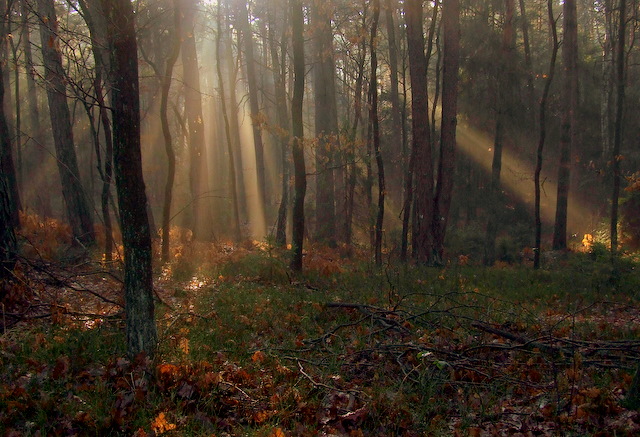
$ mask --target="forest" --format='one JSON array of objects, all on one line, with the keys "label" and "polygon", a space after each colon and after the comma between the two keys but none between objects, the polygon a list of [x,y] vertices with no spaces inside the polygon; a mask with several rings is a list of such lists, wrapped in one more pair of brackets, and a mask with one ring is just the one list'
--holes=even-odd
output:
[{"label": "forest", "polygon": [[0,0],[0,430],[3,435],[248,435],[252,436],[585,435],[636,435],[640,434],[640,121],[640,49],[640,3],[631,0]]}]

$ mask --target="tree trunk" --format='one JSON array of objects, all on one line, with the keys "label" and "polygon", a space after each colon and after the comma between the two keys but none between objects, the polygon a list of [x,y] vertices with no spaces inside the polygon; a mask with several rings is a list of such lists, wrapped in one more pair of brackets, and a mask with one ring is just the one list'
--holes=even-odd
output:
[{"label": "tree trunk", "polygon": [[382,266],[382,245],[385,191],[385,180],[384,165],[381,152],[380,143],[380,135],[378,111],[378,100],[377,61],[376,41],[380,10],[380,0],[373,0],[373,20],[371,26],[370,42],[369,43],[371,55],[370,57],[371,73],[369,87],[370,103],[370,118],[372,126],[372,135],[373,147],[378,175],[378,190],[377,213],[374,228],[374,255],[376,265]]},{"label": "tree trunk", "polygon": [[405,12],[407,31],[407,38],[412,96],[412,147],[414,156],[413,171],[415,189],[414,194],[414,209],[415,225],[413,229],[413,239],[416,243],[414,247],[416,261],[421,264],[427,264],[431,263],[433,245],[431,231],[431,226],[433,214],[433,166],[431,150],[431,137],[429,125],[429,119],[427,85],[427,68],[424,50],[424,38],[422,26],[422,2],[418,0],[406,0],[405,5]]},{"label": "tree trunk", "polygon": [[[162,237],[161,254],[162,262],[165,263],[170,260],[170,232],[171,210],[176,169],[176,159],[168,116],[168,102],[170,89],[173,78],[173,69],[180,52],[182,29],[182,23],[179,0],[173,0],[174,18],[173,41],[173,46],[165,62],[165,66],[164,73],[161,77],[161,92],[160,117],[164,143],[165,152],[167,157],[167,178],[165,183],[163,209],[162,222]],[[194,212],[194,217],[198,216]],[[199,163],[195,165],[199,167]]]},{"label": "tree trunk", "polygon": [[[264,147],[262,137],[261,118],[258,99],[258,94],[257,77],[255,69],[253,34],[251,30],[246,2],[238,0],[237,15],[237,24],[242,40],[244,50],[249,96],[250,112],[252,125],[255,154],[259,209],[264,215],[266,204],[266,182],[264,158]],[[258,223],[264,223],[264,220],[258,219]],[[267,232],[263,228],[262,233]]]},{"label": "tree trunk", "polygon": [[157,333],[154,313],[151,236],[147,212],[147,202],[143,177],[140,144],[140,116],[138,70],[137,46],[132,5],[129,0],[102,0],[109,19],[110,29],[111,64],[113,74],[112,109],[115,173],[124,250],[125,276],[124,281],[127,340],[127,350],[130,357],[143,353],[153,358],[157,344]]},{"label": "tree trunk", "polygon": [[54,0],[39,0],[40,32],[47,93],[58,166],[67,213],[71,226],[74,240],[84,245],[92,245],[95,241],[95,235],[89,207],[80,179],[70,114],[66,94],[66,80],[57,38],[58,31]]},{"label": "tree trunk", "polygon": [[534,207],[535,213],[535,236],[534,259],[534,269],[539,269],[540,265],[542,224],[540,208],[541,198],[541,174],[543,162],[543,150],[546,138],[546,109],[551,86],[555,73],[555,67],[559,45],[557,33],[556,22],[553,13],[553,0],[547,0],[548,18],[549,26],[552,37],[552,53],[548,72],[540,102],[539,113],[539,140],[537,150],[537,155],[536,166],[534,175],[535,191],[535,203]]},{"label": "tree trunk", "polygon": [[204,231],[204,218],[210,214],[203,206],[210,204],[204,199],[208,192],[207,183],[207,165],[205,145],[202,100],[200,89],[200,77],[195,38],[195,17],[198,0],[181,0],[182,24],[182,48],[183,78],[185,89],[185,116],[187,121],[188,131],[190,170],[189,180],[191,195],[191,216],[190,227],[193,232],[194,238],[202,238]]},{"label": "tree trunk", "polygon": [[402,124],[398,82],[398,53],[396,33],[395,14],[397,2],[390,0],[385,0],[385,15],[389,49],[389,62],[390,92],[392,120],[391,143],[391,147],[402,152]]},{"label": "tree trunk", "polygon": [[285,84],[286,80],[286,30],[285,32],[287,21],[285,13],[284,22],[282,28],[282,35],[279,46],[276,42],[276,36],[275,32],[276,20],[274,16],[274,8],[272,5],[269,9],[269,41],[275,92],[277,123],[276,135],[279,141],[281,156],[282,174],[281,195],[281,199],[278,211],[275,240],[276,245],[280,247],[286,247],[287,207],[289,203],[290,169],[288,156],[289,154],[290,125],[287,104],[286,88]]},{"label": "tree trunk", "polygon": [[305,63],[304,56],[304,21],[301,0],[290,0],[292,29],[293,60],[294,76],[294,86],[291,111],[292,112],[293,156],[295,184],[295,194],[293,208],[293,225],[291,269],[295,271],[301,271],[303,263],[303,246],[305,222],[304,209],[304,202],[306,191],[306,170],[304,156],[303,107]]},{"label": "tree trunk", "polygon": [[[218,80],[222,113],[224,121],[225,134],[227,145],[227,150],[229,157],[229,172],[230,188],[232,200],[233,216],[233,233],[236,244],[240,242],[241,238],[240,219],[240,215],[238,199],[238,193],[236,181],[237,177],[236,173],[233,142],[225,92],[224,80],[221,65],[220,46],[220,42],[222,35],[222,17],[220,4],[218,4],[217,29],[215,44],[216,62],[216,69]],[[235,107],[231,109],[235,112]]]},{"label": "tree trunk", "polygon": [[496,105],[497,109],[495,134],[493,152],[492,170],[489,201],[484,260],[485,265],[492,265],[495,261],[495,243],[498,227],[498,217],[502,208],[500,204],[501,182],[502,153],[504,138],[505,118],[510,102],[509,97],[512,85],[510,70],[514,55],[514,28],[513,24],[515,8],[514,0],[505,0],[505,15],[503,27],[501,57],[498,65],[497,82],[497,92]]},{"label": "tree trunk", "polygon": [[618,11],[619,15],[618,38],[616,49],[616,112],[614,130],[614,140],[612,153],[613,173],[613,182],[610,229],[611,239],[611,255],[613,260],[617,254],[618,246],[618,216],[621,176],[620,162],[622,158],[620,154],[623,138],[623,125],[625,90],[625,61],[626,15],[626,0],[619,0],[619,4]]},{"label": "tree trunk", "polygon": [[326,244],[335,245],[336,229],[335,205],[334,155],[334,150],[337,150],[338,132],[333,39],[331,22],[332,8],[321,0],[313,0],[311,8],[311,25],[315,59],[313,68],[315,115],[316,159],[316,239]]},{"label": "tree trunk", "polygon": [[458,86],[458,78],[460,43],[460,24],[459,20],[460,8],[458,0],[447,0],[443,5],[444,48],[443,59],[442,108],[440,154],[438,169],[438,179],[434,205],[433,237],[434,245],[435,261],[439,264],[443,263],[444,240],[448,222],[454,183],[456,147],[457,108]]},{"label": "tree trunk", "polygon": [[524,50],[527,86],[527,105],[529,109],[533,111],[534,101],[533,69],[531,51],[529,33],[529,25],[526,14],[525,0],[519,0],[519,3],[521,22]]},{"label": "tree trunk", "polygon": [[[5,93],[4,82],[0,79],[0,207],[0,280],[8,277],[13,269],[16,261],[17,243],[14,229],[19,226],[19,220],[17,206],[18,195],[16,182],[16,178],[12,155],[11,135],[6,118],[4,102]],[[3,10],[0,19],[0,48],[6,43],[7,29],[7,13]],[[6,65],[0,63],[0,78]],[[4,296],[0,294],[0,302]]]},{"label": "tree trunk", "polygon": [[577,71],[577,51],[578,47],[577,34],[577,15],[576,0],[565,0],[563,6],[563,36],[562,51],[564,74],[563,93],[563,108],[560,137],[560,161],[558,175],[557,200],[553,241],[552,246],[554,250],[562,250],[567,248],[567,221],[568,199],[570,184],[571,152],[576,136],[576,127],[575,112],[578,106],[577,95],[578,78]]}]

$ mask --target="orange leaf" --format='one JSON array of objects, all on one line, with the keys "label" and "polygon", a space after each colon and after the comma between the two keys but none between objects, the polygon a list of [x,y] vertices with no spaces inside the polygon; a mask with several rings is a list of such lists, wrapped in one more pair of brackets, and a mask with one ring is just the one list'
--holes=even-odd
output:
[{"label": "orange leaf", "polygon": [[286,437],[286,435],[281,428],[277,427],[279,428],[274,429],[270,435],[268,436],[271,437]]},{"label": "orange leaf", "polygon": [[252,361],[258,363],[262,363],[266,358],[265,354],[262,351],[258,350],[252,355]]},{"label": "orange leaf", "polygon": [[165,413],[161,412],[153,421],[151,425],[152,430],[157,434],[161,434],[168,431],[176,429],[176,424],[169,423],[165,417]]}]

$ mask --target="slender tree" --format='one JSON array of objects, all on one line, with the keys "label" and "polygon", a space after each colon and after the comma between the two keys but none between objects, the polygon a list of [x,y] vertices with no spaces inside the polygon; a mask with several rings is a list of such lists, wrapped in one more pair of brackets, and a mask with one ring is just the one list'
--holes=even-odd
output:
[{"label": "slender tree", "polygon": [[294,85],[291,108],[292,114],[292,136],[293,146],[292,151],[294,168],[295,188],[293,210],[293,225],[291,269],[295,271],[301,271],[303,264],[303,245],[305,224],[304,203],[306,192],[306,169],[304,157],[303,107],[305,67],[304,54],[304,21],[301,0],[290,0],[292,31],[293,63]]},{"label": "slender tree", "polygon": [[154,314],[151,238],[142,168],[140,142],[140,113],[137,44],[135,30],[133,9],[130,0],[102,0],[102,4],[107,14],[109,25],[109,42],[113,83],[112,98],[112,109],[115,173],[124,251],[125,276],[124,281],[127,341],[127,350],[130,357],[144,352],[151,357],[155,354],[157,342],[157,333]]},{"label": "slender tree", "polygon": [[315,110],[316,162],[316,239],[330,245],[335,244],[336,230],[335,202],[334,155],[338,139],[338,131],[333,38],[331,21],[332,15],[330,3],[320,0],[313,0],[311,7],[311,29],[313,29],[313,43],[315,56],[313,70],[313,82]]},{"label": "slender tree", "polygon": [[204,122],[202,106],[202,98],[200,86],[199,62],[196,48],[195,31],[195,19],[199,0],[180,0],[180,11],[182,15],[182,42],[181,53],[183,70],[185,115],[188,129],[190,168],[189,180],[191,196],[191,220],[189,226],[194,234],[194,238],[202,238],[203,228],[202,220],[208,212],[203,211],[203,206],[208,204],[202,200],[207,192],[207,166],[204,131]]},{"label": "slender tree", "polygon": [[563,4],[563,32],[562,55],[564,73],[563,84],[563,105],[560,135],[560,160],[558,173],[556,213],[552,246],[554,250],[567,249],[567,222],[568,200],[570,185],[571,151],[576,139],[576,121],[575,114],[578,104],[577,95],[578,91],[577,52],[578,48],[577,29],[577,11],[576,0],[565,0]]},{"label": "slender tree", "polygon": [[536,168],[534,173],[535,195],[534,205],[535,215],[535,236],[534,259],[534,268],[538,269],[540,266],[542,223],[540,207],[541,199],[541,174],[543,163],[543,151],[546,139],[547,130],[546,127],[546,111],[551,85],[555,75],[555,66],[559,47],[556,22],[553,12],[553,0],[547,0],[548,21],[552,39],[552,52],[548,71],[539,105],[539,138],[537,150]]},{"label": "slender tree", "polygon": [[58,26],[54,0],[38,0],[38,8],[40,24],[41,43],[51,124],[53,131],[58,166],[67,213],[74,239],[84,245],[92,245],[95,241],[95,235],[89,207],[80,179],[70,113],[66,95],[66,81],[62,58],[58,44]]},{"label": "slender tree", "polygon": [[[433,245],[431,229],[433,213],[433,179],[432,144],[430,129],[427,87],[427,67],[426,63],[424,37],[422,25],[423,19],[422,2],[418,0],[405,0],[405,17],[407,29],[407,37],[411,90],[412,130],[412,161],[410,170],[414,177],[414,218],[413,235],[415,258],[420,264],[427,264],[431,262]],[[405,208],[405,214],[409,213]]]},{"label": "slender tree", "polygon": [[613,184],[611,210],[610,235],[611,237],[611,254],[613,260],[616,256],[618,248],[618,216],[621,176],[620,162],[621,158],[620,154],[623,138],[623,126],[625,91],[625,60],[626,24],[627,20],[626,7],[626,0],[619,0],[618,11],[619,16],[618,35],[618,40],[616,46],[616,110],[614,130],[614,140],[612,154],[613,176]]}]

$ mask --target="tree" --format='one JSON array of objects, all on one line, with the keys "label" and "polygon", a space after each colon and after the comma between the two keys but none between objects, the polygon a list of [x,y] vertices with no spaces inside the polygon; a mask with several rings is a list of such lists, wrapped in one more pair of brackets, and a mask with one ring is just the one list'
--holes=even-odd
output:
[{"label": "tree", "polygon": [[543,151],[546,139],[547,132],[546,125],[546,111],[550,89],[555,73],[555,67],[559,45],[558,40],[556,21],[553,14],[553,4],[552,0],[548,0],[547,5],[549,26],[552,37],[552,52],[548,71],[539,105],[539,138],[536,156],[536,165],[534,174],[535,194],[534,206],[535,224],[534,268],[538,269],[540,266],[542,223],[540,207],[541,197],[541,174],[543,162]]},{"label": "tree", "polygon": [[627,19],[626,12],[626,0],[620,0],[618,10],[619,17],[618,38],[616,49],[616,110],[614,130],[614,140],[612,153],[613,173],[613,183],[611,207],[610,236],[611,234],[611,255],[613,259],[617,253],[618,247],[618,217],[621,175],[620,164],[621,158],[620,153],[622,142],[625,90],[625,55],[626,23]]},{"label": "tree", "polygon": [[448,221],[454,182],[456,147],[457,112],[460,39],[460,6],[458,0],[448,0],[443,3],[443,20],[444,38],[442,88],[442,107],[440,151],[436,190],[434,201],[433,238],[435,262],[442,263],[445,235]]},{"label": "tree", "polygon": [[370,42],[369,43],[371,55],[370,81],[369,86],[370,112],[370,119],[372,130],[373,149],[378,173],[378,198],[377,213],[374,228],[374,253],[376,265],[380,266],[382,263],[382,243],[385,195],[386,192],[384,167],[380,145],[380,135],[378,111],[378,97],[377,62],[376,41],[380,10],[380,4],[379,0],[373,0],[373,20],[371,26]]},{"label": "tree", "polygon": [[485,265],[492,265],[495,261],[495,245],[500,209],[502,155],[505,129],[505,118],[511,102],[508,97],[510,93],[512,84],[510,67],[514,59],[514,15],[515,9],[514,0],[505,0],[505,18],[504,18],[500,58],[498,62],[497,83],[495,135],[494,140],[489,206],[486,235],[484,261]]},{"label": "tree", "polygon": [[182,14],[182,43],[181,52],[183,72],[185,116],[188,128],[188,135],[190,163],[190,171],[189,180],[191,195],[191,220],[190,225],[195,238],[202,237],[202,220],[205,213],[202,211],[203,197],[207,192],[207,165],[204,132],[204,124],[201,95],[199,66],[195,38],[195,17],[199,0],[180,0],[180,6],[179,10]]},{"label": "tree", "polygon": [[302,112],[304,89],[305,64],[304,57],[304,21],[301,0],[290,0],[292,32],[294,85],[291,109],[292,113],[292,137],[293,145],[292,149],[294,169],[294,190],[292,250],[291,269],[295,271],[301,271],[303,262],[303,245],[305,224],[304,203],[306,192],[306,169],[304,157],[304,136]]},{"label": "tree", "polygon": [[563,105],[560,136],[560,161],[558,173],[556,213],[552,246],[554,250],[567,249],[567,222],[568,200],[570,185],[571,157],[571,151],[576,139],[576,121],[575,114],[578,104],[577,95],[578,91],[577,52],[578,48],[577,27],[577,13],[576,0],[565,0],[563,4],[563,32],[562,55],[564,72],[563,85]]},{"label": "tree", "polygon": [[133,9],[129,0],[101,0],[109,22],[109,46],[111,51],[112,81],[112,111],[115,173],[124,251],[124,261],[125,275],[124,282],[127,342],[127,349],[129,356],[135,356],[143,352],[152,357],[156,351],[157,335],[154,313],[151,240],[146,197],[142,169],[140,143],[140,113],[137,44],[135,30]]},{"label": "tree", "polygon": [[89,207],[80,178],[74,140],[70,113],[66,95],[66,82],[61,53],[58,46],[58,26],[54,0],[38,0],[38,10],[40,21],[40,29],[42,52],[49,109],[59,172],[62,185],[62,190],[68,218],[71,225],[74,241],[86,245],[92,245],[95,241],[95,235]]},{"label": "tree", "polygon": [[[431,229],[433,213],[433,167],[431,150],[432,146],[429,119],[427,85],[427,67],[424,49],[424,36],[422,26],[423,19],[422,2],[418,0],[405,0],[405,12],[411,88],[412,134],[412,156],[409,170],[414,176],[414,216],[413,236],[415,257],[418,263],[427,264],[431,263],[433,245]],[[409,213],[405,208],[405,214]]]},{"label": "tree", "polygon": [[331,22],[332,3],[320,0],[313,0],[311,8],[311,18],[315,59],[313,70],[313,80],[315,112],[316,160],[316,239],[330,245],[335,244],[336,226],[335,205],[334,152],[337,148],[338,133],[333,36]]},{"label": "tree", "polygon": [[[0,279],[7,277],[15,265],[17,248],[15,229],[19,224],[17,205],[18,196],[15,171],[13,164],[11,137],[5,114],[4,98],[5,94],[4,81],[0,80],[0,206]],[[0,19],[0,48],[5,44],[6,36],[7,11],[2,9]],[[4,64],[0,63],[0,78],[4,69]]]}]

